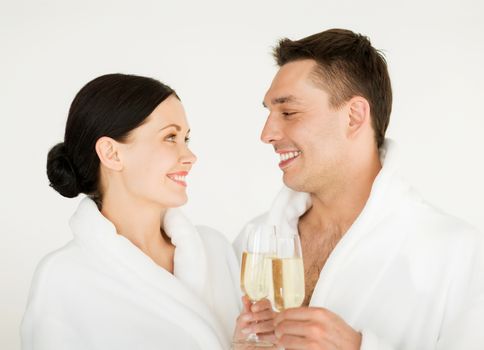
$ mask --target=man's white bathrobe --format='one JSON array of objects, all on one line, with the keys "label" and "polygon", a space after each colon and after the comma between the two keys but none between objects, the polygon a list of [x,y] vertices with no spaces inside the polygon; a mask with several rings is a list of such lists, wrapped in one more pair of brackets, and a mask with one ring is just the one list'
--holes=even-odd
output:
[{"label": "man's white bathrobe", "polygon": [[26,312],[21,326],[22,348],[26,350],[70,350],[74,349],[125,350],[141,349],[145,350],[178,349],[224,350],[230,348],[230,342],[239,308],[238,265],[231,246],[220,234],[207,228],[194,227],[177,209],[168,210],[164,219],[164,229],[176,247],[174,261],[174,275],[157,265],[126,238],[117,234],[114,225],[101,214],[91,199],[84,197],[70,222],[75,238],[61,249],[50,254],[40,263],[35,274]]},{"label": "man's white bathrobe", "polygon": [[[309,305],[326,308],[339,315],[353,328],[363,333],[361,350],[431,350],[484,350],[484,259],[483,236],[464,223],[435,209],[425,202],[399,178],[394,145],[389,139],[381,151],[383,166],[373,185],[370,196],[362,212],[334,249],[321,272]],[[309,195],[284,188],[279,194],[269,212],[254,221],[275,224],[280,232],[297,232],[298,219],[311,205]],[[234,244],[240,257],[245,235],[243,231]]]}]

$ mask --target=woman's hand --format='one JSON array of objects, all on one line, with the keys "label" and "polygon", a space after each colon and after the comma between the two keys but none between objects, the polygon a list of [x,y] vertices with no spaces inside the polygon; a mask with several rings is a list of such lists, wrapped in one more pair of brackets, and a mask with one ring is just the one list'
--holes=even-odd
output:
[{"label": "woman's hand", "polygon": [[272,305],[268,299],[263,299],[253,304],[250,301],[247,296],[242,297],[243,306],[243,310],[237,319],[234,340],[237,341],[243,341],[251,333],[256,333],[260,340],[268,342],[274,343],[276,339],[274,333],[274,319],[276,314],[272,309]]}]

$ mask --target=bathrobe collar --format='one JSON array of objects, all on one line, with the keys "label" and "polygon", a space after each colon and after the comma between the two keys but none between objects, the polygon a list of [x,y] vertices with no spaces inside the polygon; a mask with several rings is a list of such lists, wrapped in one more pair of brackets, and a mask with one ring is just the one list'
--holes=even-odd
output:
[{"label": "bathrobe collar", "polygon": [[[401,192],[409,188],[398,178],[398,152],[396,144],[391,139],[386,139],[384,144],[380,150],[380,159],[382,163],[382,168],[378,174],[372,186],[371,192],[364,209],[350,229],[351,230],[362,221],[367,225],[381,217],[386,213],[385,206],[381,204],[389,199],[398,197]],[[304,192],[296,192],[284,186],[275,199],[266,219],[266,223],[277,227],[279,234],[283,235],[287,233],[297,232],[299,217],[303,215],[311,206],[311,199],[309,194]],[[376,207],[381,207],[375,211]]]},{"label": "bathrobe collar", "polygon": [[[310,304],[313,305],[313,300],[317,300],[319,306],[323,306],[334,279],[338,274],[338,270],[344,266],[351,258],[352,250],[366,235],[371,233],[374,227],[387,217],[390,212],[395,210],[406,198],[405,194],[410,192],[410,188],[399,176],[398,152],[397,147],[393,141],[386,139],[384,144],[380,150],[380,156],[382,167],[372,186],[370,195],[362,211],[353,224],[343,236],[329,256],[321,272],[320,277],[313,293]],[[309,193],[296,192],[288,188],[284,187],[277,196],[266,218],[266,224],[275,225],[278,233],[282,235],[298,232],[298,219],[312,206]],[[401,234],[398,239],[402,239]]]},{"label": "bathrobe collar", "polygon": [[[226,344],[227,340],[218,321],[213,315],[211,310],[213,301],[209,292],[209,277],[207,273],[207,262],[206,251],[198,231],[182,213],[180,209],[171,209],[166,212],[163,223],[165,232],[171,239],[176,248],[174,258],[174,276],[158,265],[125,237],[117,233],[114,224],[103,216],[92,199],[84,197],[69,223],[74,235],[74,239],[90,253],[102,256],[105,261],[106,256],[116,264],[130,272],[126,274],[128,282],[139,283],[139,278],[160,292],[165,294],[168,299],[179,304],[183,308],[188,308],[204,320],[215,332],[218,337],[220,344]],[[129,276],[136,276],[132,281]],[[174,314],[173,319],[178,319]],[[191,323],[186,322],[185,326]]]}]

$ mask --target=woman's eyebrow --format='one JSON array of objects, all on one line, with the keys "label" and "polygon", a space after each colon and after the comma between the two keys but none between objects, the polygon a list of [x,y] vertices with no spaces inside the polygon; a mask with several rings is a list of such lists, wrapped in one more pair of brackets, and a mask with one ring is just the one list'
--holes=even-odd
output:
[{"label": "woman's eyebrow", "polygon": [[160,129],[159,131],[161,131],[167,128],[171,127],[175,127],[177,131],[181,131],[181,127],[179,125],[175,124],[170,124]]}]

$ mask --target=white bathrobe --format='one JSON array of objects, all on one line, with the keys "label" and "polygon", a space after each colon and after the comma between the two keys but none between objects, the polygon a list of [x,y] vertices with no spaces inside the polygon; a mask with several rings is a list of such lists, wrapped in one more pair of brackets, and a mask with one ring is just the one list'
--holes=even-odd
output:
[{"label": "white bathrobe", "polygon": [[[484,257],[483,236],[458,219],[444,214],[423,201],[399,176],[395,145],[388,139],[381,153],[383,167],[373,184],[370,196],[362,212],[331,253],[321,272],[309,305],[326,308],[339,315],[353,328],[363,333],[361,350],[475,350],[484,350]],[[297,231],[298,218],[311,206],[309,195],[284,188],[277,197],[270,211],[253,221],[277,225],[279,232]],[[245,235],[244,230],[234,243],[239,257],[242,250]]]},{"label": "white bathrobe", "polygon": [[75,238],[65,246],[47,256],[39,265],[34,276],[27,308],[21,327],[22,350],[71,350],[75,349],[124,350],[141,349],[145,350],[178,349],[224,350],[229,348],[236,318],[239,312],[238,264],[230,244],[219,234],[207,228],[196,228],[176,209],[167,210],[164,220],[164,228],[176,247],[174,259],[174,276],[159,266],[126,238],[117,234],[114,225],[101,214],[92,199],[84,198],[69,223]]}]

